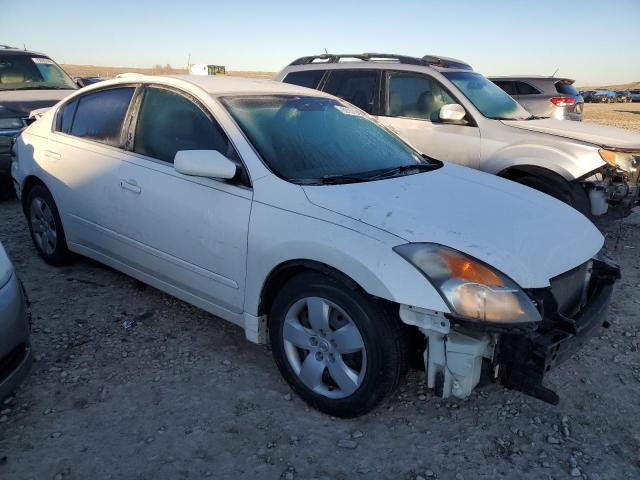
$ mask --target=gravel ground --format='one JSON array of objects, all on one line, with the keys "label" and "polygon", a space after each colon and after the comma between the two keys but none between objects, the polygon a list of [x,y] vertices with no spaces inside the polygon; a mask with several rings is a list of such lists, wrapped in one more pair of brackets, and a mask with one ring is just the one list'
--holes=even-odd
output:
[{"label": "gravel ground", "polygon": [[[37,360],[30,378],[15,395],[0,405],[0,480],[240,478],[293,479],[485,479],[508,478],[531,479],[640,479],[640,363],[638,355],[640,304],[640,214],[604,226],[609,254],[623,266],[623,277],[614,294],[610,317],[613,325],[550,375],[548,382],[561,396],[561,404],[555,407],[494,385],[476,391],[467,401],[442,401],[425,390],[421,373],[412,370],[395,398],[369,415],[353,420],[334,419],[310,409],[290,391],[273,364],[268,348],[248,343],[238,328],[97,263],[82,259],[60,270],[44,264],[34,251],[17,201],[0,203],[0,238],[14,262],[30,296],[33,313],[33,344]],[[597,111],[607,112],[616,105],[587,105],[587,118]]]}]

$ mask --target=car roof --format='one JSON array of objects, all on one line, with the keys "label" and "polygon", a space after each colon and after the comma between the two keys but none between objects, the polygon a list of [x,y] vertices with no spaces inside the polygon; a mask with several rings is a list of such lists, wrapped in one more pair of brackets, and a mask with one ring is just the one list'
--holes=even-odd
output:
[{"label": "car roof", "polygon": [[49,58],[48,55],[41,53],[28,50],[24,49],[20,49],[15,47],[11,47],[6,45],[0,45],[0,55],[15,55],[19,56],[24,55],[28,56],[45,57]]},{"label": "car roof", "polygon": [[488,78],[492,80],[494,79],[499,80],[548,80],[556,82],[558,81],[574,83],[576,81],[573,79],[562,77],[558,77],[538,75],[509,75],[507,76],[489,76]]},{"label": "car roof", "polygon": [[330,95],[311,89],[269,80],[244,77],[226,76],[188,75],[189,74],[175,75],[150,76],[139,74],[125,74],[119,78],[104,81],[88,87],[84,91],[103,88],[112,85],[138,83],[150,84],[157,83],[172,85],[178,87],[186,87],[195,86],[208,93],[216,96],[226,94],[288,94],[329,97]]}]

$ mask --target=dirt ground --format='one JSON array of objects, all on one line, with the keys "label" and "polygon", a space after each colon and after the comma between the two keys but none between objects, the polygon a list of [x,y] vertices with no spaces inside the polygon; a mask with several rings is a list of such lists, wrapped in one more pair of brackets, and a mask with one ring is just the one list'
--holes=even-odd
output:
[{"label": "dirt ground", "polygon": [[[62,269],[45,265],[34,252],[18,202],[0,203],[0,239],[14,262],[31,298],[33,315],[33,345],[37,361],[27,382],[0,406],[0,480],[200,479],[204,478],[325,479],[565,479],[640,479],[640,363],[638,353],[640,337],[640,214],[604,226],[608,253],[623,266],[623,278],[616,289],[610,311],[612,326],[549,376],[548,384],[560,394],[561,404],[553,406],[494,385],[476,391],[467,401],[442,401],[425,390],[421,373],[412,370],[393,399],[369,415],[351,421],[332,418],[305,407],[282,380],[266,347],[249,344],[238,328],[97,263],[82,259]],[[640,105],[587,105],[586,117],[604,122],[637,122]],[[616,108],[632,112],[618,116]]]}]

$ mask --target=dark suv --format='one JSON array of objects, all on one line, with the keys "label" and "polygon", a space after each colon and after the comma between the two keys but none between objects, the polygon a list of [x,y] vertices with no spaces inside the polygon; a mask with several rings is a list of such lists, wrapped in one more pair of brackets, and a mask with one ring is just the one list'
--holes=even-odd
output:
[{"label": "dark suv", "polygon": [[75,82],[66,74],[62,68],[47,56],[43,54],[14,48],[6,46],[0,46],[0,200],[10,197],[13,193],[10,174],[11,156],[11,147],[14,139],[27,123],[29,114],[33,110],[52,106],[78,88]]}]

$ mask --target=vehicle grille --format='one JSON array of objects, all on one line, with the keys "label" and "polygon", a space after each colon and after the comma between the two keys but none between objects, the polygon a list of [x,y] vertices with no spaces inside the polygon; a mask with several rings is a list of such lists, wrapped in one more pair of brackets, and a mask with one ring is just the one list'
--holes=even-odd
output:
[{"label": "vehicle grille", "polygon": [[6,356],[0,360],[0,384],[17,368],[24,359],[27,353],[26,344],[22,343],[15,348]]},{"label": "vehicle grille", "polygon": [[558,310],[561,314],[571,318],[583,307],[587,299],[588,288],[593,266],[591,260],[569,271],[550,280],[552,294],[558,305]]}]

